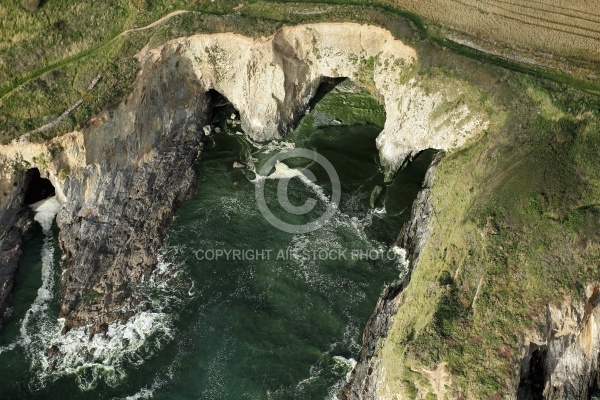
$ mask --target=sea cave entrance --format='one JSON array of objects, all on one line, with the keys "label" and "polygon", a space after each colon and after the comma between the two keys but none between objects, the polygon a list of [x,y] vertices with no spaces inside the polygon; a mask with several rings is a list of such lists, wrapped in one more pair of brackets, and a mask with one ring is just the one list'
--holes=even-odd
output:
[{"label": "sea cave entrance", "polygon": [[30,205],[55,195],[55,189],[50,180],[42,177],[38,168],[32,168],[26,171],[25,179],[26,181],[26,186],[23,203],[25,205]]},{"label": "sea cave entrance", "polygon": [[[126,365],[127,380],[110,390],[110,397],[125,397],[151,386],[155,397],[235,398],[312,399],[335,398],[360,351],[363,330],[375,307],[383,286],[399,278],[405,266],[402,259],[387,258],[403,225],[409,218],[412,204],[418,193],[433,153],[421,154],[390,182],[385,182],[375,142],[385,123],[385,111],[373,96],[350,80],[336,79],[323,80],[310,104],[310,108],[293,130],[281,139],[257,144],[243,136],[238,112],[226,98],[214,90],[207,92],[212,110],[205,129],[204,146],[196,165],[199,189],[180,208],[166,235],[161,261],[171,266],[173,276],[168,303],[161,311],[176,322],[171,334],[172,340],[149,350],[153,355],[142,364]],[[343,193],[338,211],[323,228],[304,234],[292,234],[278,230],[259,211],[256,198],[257,172],[263,163],[275,154],[296,148],[316,150],[331,162],[340,178]],[[318,203],[308,215],[290,215],[278,204],[278,179],[265,179],[265,201],[275,214],[291,223],[304,223],[327,207],[331,188],[324,171],[306,159],[285,159],[289,168],[305,168],[314,174],[315,182],[296,178],[289,180],[288,197],[293,205],[299,206],[312,197]],[[32,171],[28,201],[33,202],[53,193],[44,180]],[[64,393],[64,382],[77,377],[68,377],[59,384],[50,383],[45,391],[53,395]],[[154,385],[167,375],[168,385]]]}]

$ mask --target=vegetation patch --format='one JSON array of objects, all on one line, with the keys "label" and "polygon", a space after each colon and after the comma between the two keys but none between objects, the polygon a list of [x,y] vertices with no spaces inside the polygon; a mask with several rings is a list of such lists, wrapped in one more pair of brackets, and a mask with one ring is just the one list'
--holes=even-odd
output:
[{"label": "vegetation patch", "polygon": [[[437,211],[431,219],[432,233],[406,291],[402,295],[402,303],[380,357],[386,373],[387,394],[401,392],[408,396],[415,390],[404,382],[413,381],[406,372],[405,365],[418,372],[420,368],[432,370],[441,363],[446,363],[454,384],[447,397],[488,398],[507,392],[518,380],[522,345],[526,334],[534,332],[545,320],[546,304],[564,300],[565,295],[580,296],[586,283],[597,281],[600,263],[600,227],[597,159],[600,155],[600,149],[592,144],[586,152],[581,147],[598,134],[600,100],[596,97],[521,76],[494,88],[496,106],[507,111],[508,115],[502,129],[494,129],[470,147],[447,155],[438,168],[431,193]],[[546,112],[549,106],[558,108],[558,119]]]}]

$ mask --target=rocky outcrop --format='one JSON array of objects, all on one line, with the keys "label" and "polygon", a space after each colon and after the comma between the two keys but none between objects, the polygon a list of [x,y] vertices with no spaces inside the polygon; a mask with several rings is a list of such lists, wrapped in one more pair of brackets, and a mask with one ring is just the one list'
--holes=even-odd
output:
[{"label": "rocky outcrop", "polygon": [[193,164],[200,150],[202,134],[201,127],[206,124],[210,106],[206,90],[194,78],[189,62],[174,54],[162,63],[145,67],[138,78],[134,91],[126,103],[116,111],[114,117],[95,122],[95,126],[84,133],[84,146],[86,150],[86,165],[78,173],[68,177],[63,184],[64,202],[58,218],[61,246],[65,254],[60,315],[66,318],[66,328],[94,323],[94,331],[106,329],[108,324],[118,319],[124,320],[141,309],[148,307],[136,292],[135,286],[151,273],[157,261],[157,251],[161,247],[165,229],[172,219],[174,210],[191,192],[194,180]]},{"label": "rocky outcrop", "polygon": [[[150,274],[157,262],[157,253],[176,206],[190,194],[194,181],[193,164],[201,147],[202,127],[206,122],[210,111],[209,98],[182,61],[177,74],[171,74],[179,60],[174,55],[167,62],[146,68],[141,72],[131,97],[111,115],[100,116],[84,132],[74,132],[45,144],[15,143],[4,147],[2,153],[4,159],[20,165],[5,169],[5,181],[19,178],[15,171],[36,165],[54,185],[61,208],[57,221],[60,229],[59,240],[64,254],[60,316],[65,319],[65,330],[75,326],[91,325],[91,333],[106,329],[108,324],[118,320],[123,321],[148,306],[136,290],[136,285]],[[5,212],[4,219],[16,213]]]},{"label": "rocky outcrop", "polygon": [[141,52],[138,57],[144,64],[159,62],[170,54],[179,54],[190,61],[198,80],[203,87],[214,89],[229,99],[240,113],[241,125],[245,133],[255,140],[260,141],[282,137],[304,113],[324,78],[347,77],[362,85],[383,103],[386,113],[386,122],[377,142],[382,161],[390,174],[397,170],[408,157],[428,148],[447,150],[462,146],[466,141],[484,131],[489,126],[485,117],[471,111],[465,102],[457,101],[461,94],[442,93],[442,87],[435,91],[427,90],[413,77],[417,56],[414,50],[393,37],[389,32],[377,27],[346,23],[342,24],[317,24],[283,28],[270,37],[256,40],[233,34],[198,35],[169,42],[158,48]]},{"label": "rocky outcrop", "polygon": [[342,400],[374,400],[379,398],[378,391],[380,382],[378,354],[384,344],[395,315],[402,300],[401,294],[410,282],[412,270],[417,267],[420,254],[430,235],[430,228],[429,219],[433,212],[433,204],[430,197],[430,189],[433,182],[435,169],[443,156],[443,152],[439,152],[430,165],[423,184],[423,188],[419,193],[413,205],[411,220],[405,225],[399,237],[398,244],[407,251],[408,271],[401,281],[392,284],[385,288],[373,314],[370,318],[363,333],[363,345],[356,365],[347,384],[337,397]]},{"label": "rocky outcrop", "polygon": [[525,354],[522,360],[519,385],[516,389],[518,400],[547,399],[551,400],[566,399],[586,399],[590,397],[591,391],[599,379],[598,360],[600,353],[600,284],[588,285],[581,299],[566,298],[562,303],[548,305],[546,311],[546,324],[539,331],[525,341],[524,350]]},{"label": "rocky outcrop", "polygon": [[21,244],[23,235],[30,224],[31,219],[28,210],[23,207],[25,192],[28,183],[24,172],[20,172],[16,174],[14,182],[3,182],[0,192],[0,196],[3,196],[3,200],[0,204],[0,330],[2,327],[3,318],[9,306],[19,259],[21,255]]}]

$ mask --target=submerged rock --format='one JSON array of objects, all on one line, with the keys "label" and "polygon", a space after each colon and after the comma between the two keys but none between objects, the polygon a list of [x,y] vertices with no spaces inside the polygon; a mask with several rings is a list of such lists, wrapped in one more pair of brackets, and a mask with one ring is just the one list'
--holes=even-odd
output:
[{"label": "submerged rock", "polygon": [[377,185],[373,190],[370,197],[370,208],[373,209],[376,207],[379,200],[383,191],[383,186],[381,185]]},{"label": "submerged rock", "polygon": [[243,169],[247,168],[247,165],[244,163],[237,161],[236,160],[233,164],[233,168],[238,169]]}]

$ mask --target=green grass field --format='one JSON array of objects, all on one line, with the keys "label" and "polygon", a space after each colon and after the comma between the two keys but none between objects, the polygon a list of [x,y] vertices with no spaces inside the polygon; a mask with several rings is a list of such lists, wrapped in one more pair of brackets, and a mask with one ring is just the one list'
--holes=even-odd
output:
[{"label": "green grass field", "polygon": [[443,364],[447,374],[444,397],[475,399],[504,395],[518,381],[523,339],[545,321],[546,304],[563,301],[567,297],[580,298],[587,283],[597,282],[600,264],[600,173],[596,164],[600,154],[599,97],[520,75],[498,84],[493,88],[494,100],[504,121],[474,144],[464,149],[447,155],[436,172],[432,194],[437,212],[432,219],[433,232],[407,290],[381,355],[389,387],[385,393],[436,394],[436,382],[429,374]]}]

